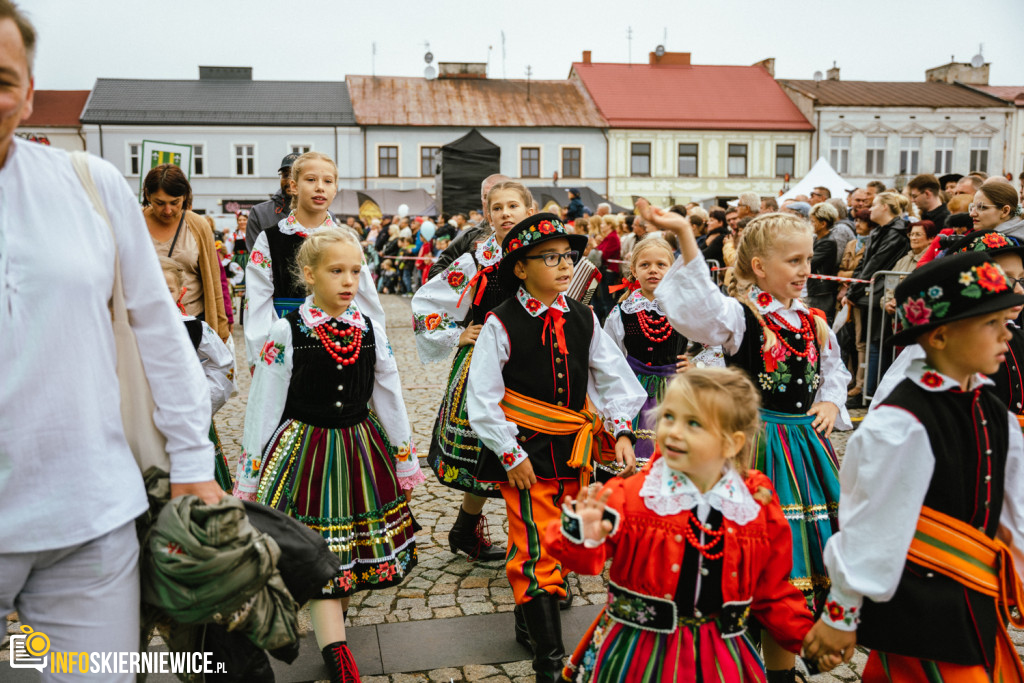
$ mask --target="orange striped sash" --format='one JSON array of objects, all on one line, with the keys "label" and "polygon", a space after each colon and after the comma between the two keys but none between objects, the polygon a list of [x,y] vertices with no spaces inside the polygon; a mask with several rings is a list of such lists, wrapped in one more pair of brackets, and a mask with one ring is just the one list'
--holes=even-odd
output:
[{"label": "orange striped sash", "polygon": [[908,559],[920,565],[949,577],[970,589],[993,598],[1001,617],[996,646],[995,679],[1009,683],[1024,683],[1024,668],[1006,628],[1007,621],[1018,628],[1024,627],[1024,617],[1012,615],[1011,607],[1024,608],[1024,595],[1010,550],[1002,541],[988,537],[966,523],[927,507],[923,507],[908,554]]}]

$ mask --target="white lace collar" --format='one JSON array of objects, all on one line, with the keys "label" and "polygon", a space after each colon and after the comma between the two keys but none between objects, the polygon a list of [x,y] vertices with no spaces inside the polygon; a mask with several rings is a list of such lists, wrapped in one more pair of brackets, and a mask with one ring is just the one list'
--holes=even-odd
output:
[{"label": "white lace collar", "polygon": [[[929,392],[939,392],[953,390],[958,391],[962,390],[960,383],[928,366],[925,359],[920,358],[912,361],[906,369],[905,376],[913,381],[917,385]],[[970,379],[968,391],[972,391],[983,385],[994,385],[993,381],[988,377],[982,374],[976,374]]]},{"label": "white lace collar", "polygon": [[496,239],[496,234],[492,233],[488,238],[478,244],[475,251],[475,259],[480,268],[491,266],[499,262],[501,258],[501,248]]},{"label": "white lace collar", "polygon": [[670,469],[663,458],[659,457],[651,466],[639,494],[648,508],[662,516],[675,515],[684,510],[691,510],[700,505],[706,505],[721,512],[724,517],[741,526],[753,521],[760,513],[760,505],[751,495],[741,476],[730,467],[710,491],[703,495],[686,475]]},{"label": "white lace collar", "polygon": [[278,226],[281,233],[288,235],[296,234],[302,237],[305,237],[318,231],[325,228],[337,227],[329,212],[324,222],[319,226],[311,230],[299,223],[295,215],[295,210],[293,209],[288,216],[279,221]]},{"label": "white lace collar", "polygon": [[782,310],[801,311],[805,313],[809,312],[805,304],[799,299],[793,299],[788,309],[780,302],[767,292],[754,285],[748,291],[748,298],[762,315],[767,313],[771,313]]},{"label": "white lace collar", "polygon": [[[312,294],[305,299],[299,308],[300,317],[306,326],[313,328],[332,320],[331,316],[314,304]],[[367,327],[366,319],[361,313],[355,303],[353,302],[348,309],[334,320],[365,331]]]},{"label": "white lace collar", "polygon": [[649,301],[640,290],[636,290],[624,301],[619,304],[621,310],[627,314],[635,314],[642,310],[648,312],[652,312],[664,317],[664,312],[657,298]]},{"label": "white lace collar", "polygon": [[[528,293],[524,287],[520,286],[516,294],[517,300],[532,317],[538,317],[542,315],[547,311],[549,307]],[[569,306],[565,300],[564,293],[559,293],[551,307],[565,313],[569,311]]]}]

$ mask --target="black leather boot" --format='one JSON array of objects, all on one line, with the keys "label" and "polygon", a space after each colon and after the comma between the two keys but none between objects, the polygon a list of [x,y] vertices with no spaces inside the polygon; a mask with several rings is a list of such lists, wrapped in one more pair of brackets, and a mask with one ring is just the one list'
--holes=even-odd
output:
[{"label": "black leather boot", "polygon": [[328,669],[331,683],[361,683],[357,667],[353,657],[345,641],[339,641],[325,646],[322,650],[322,657]]},{"label": "black leather boot", "polygon": [[766,670],[766,677],[767,683],[807,683],[807,680],[802,673],[793,668],[788,670]]},{"label": "black leather boot", "polygon": [[460,507],[457,519],[448,536],[451,551],[456,554],[460,551],[466,553],[470,561],[481,561],[486,562],[504,559],[506,555],[506,549],[491,543],[487,530],[486,517],[481,514],[471,515]]},{"label": "black leather boot", "polygon": [[562,637],[558,599],[556,595],[547,594],[541,597],[534,598],[521,606],[525,617],[532,649],[534,654],[533,662],[537,683],[555,683],[561,679],[565,650]]},{"label": "black leather boot", "polygon": [[532,650],[526,619],[522,605],[516,605],[514,609],[514,614],[515,624],[514,628],[516,641],[528,649]]}]

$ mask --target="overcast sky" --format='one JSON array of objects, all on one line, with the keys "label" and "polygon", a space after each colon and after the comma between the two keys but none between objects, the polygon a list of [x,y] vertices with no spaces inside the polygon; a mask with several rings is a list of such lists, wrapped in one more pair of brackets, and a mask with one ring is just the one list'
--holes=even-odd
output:
[{"label": "overcast sky", "polygon": [[1024,22],[1024,0],[851,0],[592,0],[588,3],[559,0],[517,0],[508,3],[443,0],[317,0],[171,0],[17,0],[35,21],[40,37],[36,68],[37,89],[90,89],[97,78],[197,79],[199,65],[252,66],[256,80],[341,80],[348,74],[423,76],[426,40],[437,61],[490,62],[490,77],[524,78],[528,64],[535,78],[563,79],[584,49],[593,51],[593,61],[626,63],[631,57],[627,29],[632,26],[632,62],[646,62],[648,53],[663,41],[668,51],[691,51],[694,64],[748,64],[775,56],[777,78],[807,78],[837,62],[844,80],[923,80],[925,69],[950,61],[970,61],[982,42],[985,60],[991,63],[991,85],[1024,85],[1024,43],[1019,34]]}]

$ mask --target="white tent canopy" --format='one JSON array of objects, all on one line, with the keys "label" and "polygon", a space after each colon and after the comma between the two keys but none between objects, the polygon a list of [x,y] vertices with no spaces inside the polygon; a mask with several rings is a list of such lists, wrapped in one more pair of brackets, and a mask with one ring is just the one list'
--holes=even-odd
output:
[{"label": "white tent canopy", "polygon": [[798,195],[809,195],[814,187],[825,187],[829,189],[832,197],[837,197],[845,201],[847,193],[855,187],[839,175],[824,157],[820,157],[803,178],[777,199],[779,204]]}]

